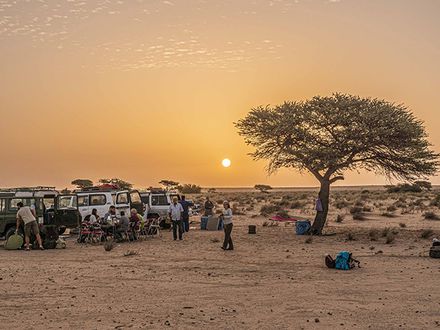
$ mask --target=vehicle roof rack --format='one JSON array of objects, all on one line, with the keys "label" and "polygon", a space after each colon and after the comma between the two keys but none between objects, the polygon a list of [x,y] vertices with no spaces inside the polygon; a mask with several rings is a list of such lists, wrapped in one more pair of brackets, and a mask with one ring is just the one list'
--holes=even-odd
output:
[{"label": "vehicle roof rack", "polygon": [[7,192],[11,193],[16,192],[27,192],[32,191],[30,192],[39,191],[56,191],[56,187],[42,186],[35,186],[33,187],[18,187],[4,188],[0,188],[0,192]]}]

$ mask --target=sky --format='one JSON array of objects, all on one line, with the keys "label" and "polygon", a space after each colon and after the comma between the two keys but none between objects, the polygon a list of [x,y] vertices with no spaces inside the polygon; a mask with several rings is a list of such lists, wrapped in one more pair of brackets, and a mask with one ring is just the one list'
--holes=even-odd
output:
[{"label": "sky", "polygon": [[[0,162],[0,187],[39,185],[66,187],[76,178],[96,179],[116,177],[132,182],[138,187],[156,186],[162,178],[206,186],[251,186],[261,183],[277,186],[316,186],[313,176],[283,169],[271,177],[266,174],[264,161],[254,162],[248,154],[252,149],[246,146],[232,124],[258,105],[275,105],[287,100],[303,100],[316,95],[328,95],[338,92],[381,98],[406,105],[424,122],[434,149],[440,153],[440,99],[437,94],[440,83],[440,19],[440,1],[434,0],[220,0],[0,0],[0,140],[2,144]],[[344,185],[387,184],[387,179],[371,173],[347,173]],[[221,166],[222,158],[231,158],[232,166],[226,169]],[[440,184],[440,178],[434,177],[431,182]]]}]

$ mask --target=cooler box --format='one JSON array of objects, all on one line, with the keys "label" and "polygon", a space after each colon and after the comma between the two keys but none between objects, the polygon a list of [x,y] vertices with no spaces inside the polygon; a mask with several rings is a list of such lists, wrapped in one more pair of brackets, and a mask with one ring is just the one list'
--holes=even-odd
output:
[{"label": "cooler box", "polygon": [[299,235],[304,235],[308,232],[311,227],[311,224],[309,220],[303,220],[301,221],[296,221],[296,234]]},{"label": "cooler box", "polygon": [[201,219],[201,225],[200,229],[202,230],[206,230],[207,229],[207,225],[209,218],[208,216],[202,216]]},{"label": "cooler box", "polygon": [[211,231],[217,231],[219,227],[219,218],[214,216],[210,216],[207,223],[206,230]]}]

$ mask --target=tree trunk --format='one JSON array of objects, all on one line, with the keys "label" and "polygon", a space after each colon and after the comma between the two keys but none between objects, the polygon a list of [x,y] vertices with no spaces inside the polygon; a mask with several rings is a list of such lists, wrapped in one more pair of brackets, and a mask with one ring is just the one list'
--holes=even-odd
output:
[{"label": "tree trunk", "polygon": [[321,234],[327,219],[328,212],[329,206],[330,184],[330,180],[322,179],[321,184],[320,191],[318,197],[321,201],[322,207],[322,211],[317,211],[313,224],[311,228],[310,233],[314,235],[319,235]]}]

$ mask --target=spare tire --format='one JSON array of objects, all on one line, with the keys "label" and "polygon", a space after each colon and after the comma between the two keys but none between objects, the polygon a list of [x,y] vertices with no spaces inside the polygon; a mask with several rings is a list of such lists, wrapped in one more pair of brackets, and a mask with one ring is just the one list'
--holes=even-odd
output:
[{"label": "spare tire", "polygon": [[432,258],[440,258],[440,246],[432,246],[430,250],[429,255]]}]

